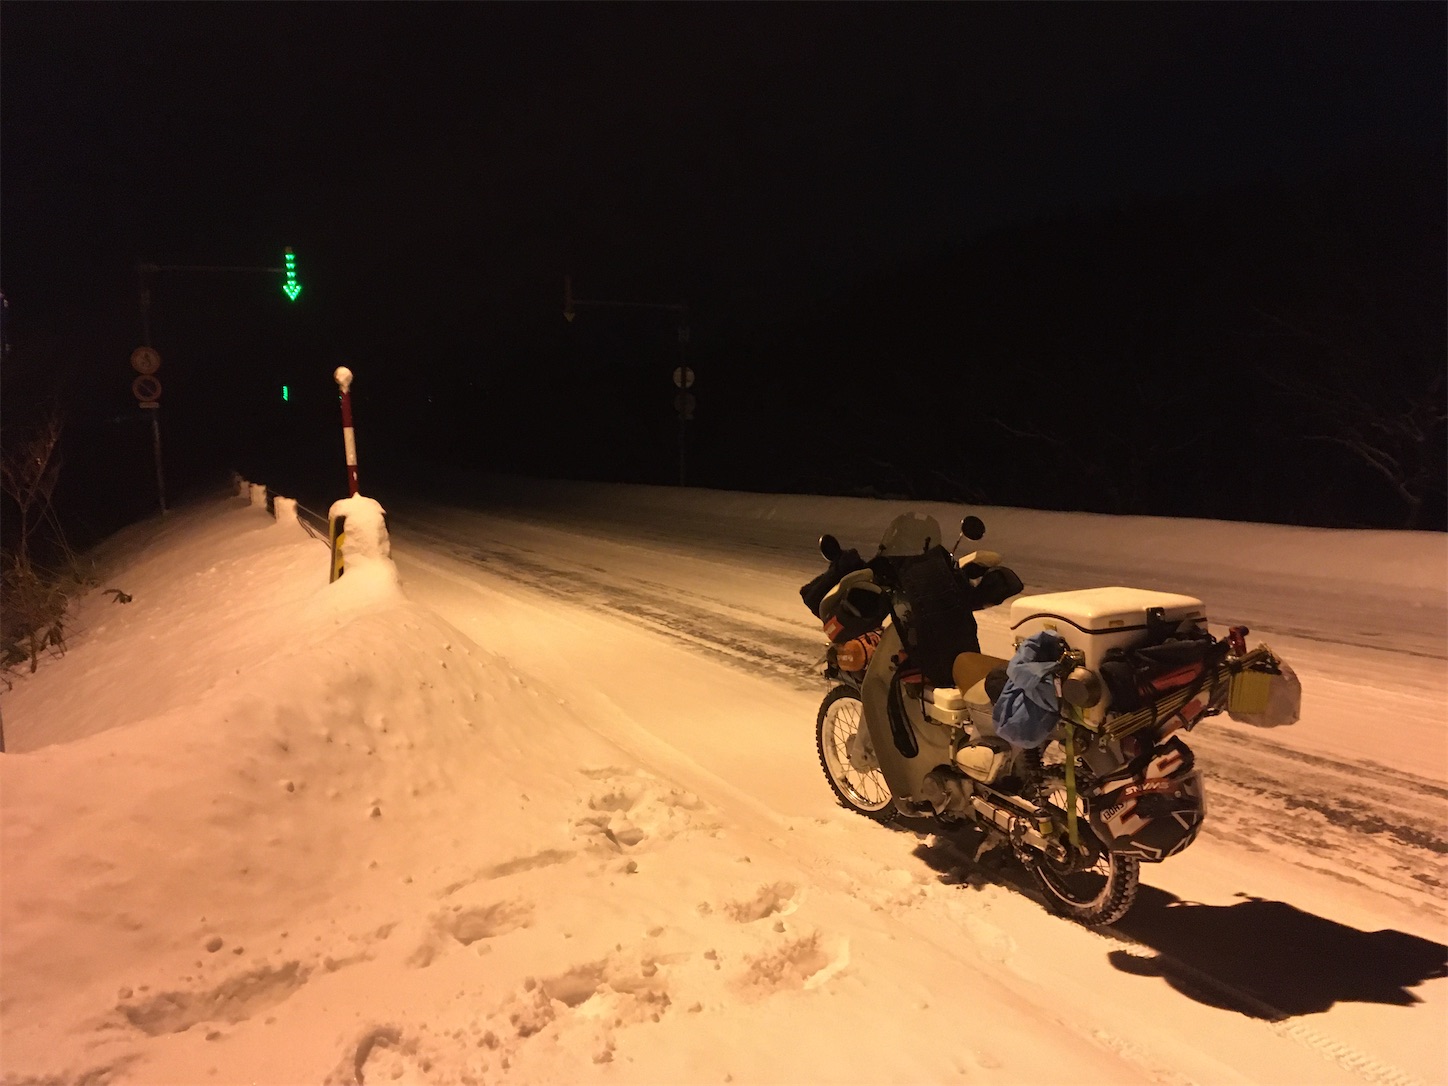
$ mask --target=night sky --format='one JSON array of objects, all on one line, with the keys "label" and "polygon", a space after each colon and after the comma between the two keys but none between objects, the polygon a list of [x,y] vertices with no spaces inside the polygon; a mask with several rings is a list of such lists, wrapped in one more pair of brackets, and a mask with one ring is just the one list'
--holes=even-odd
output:
[{"label": "night sky", "polygon": [[[138,444],[126,357],[139,340],[136,263],[274,266],[292,245],[305,291],[293,307],[266,274],[167,274],[155,284],[153,330],[167,384],[163,416],[177,483],[220,464],[283,472],[287,449],[337,445],[331,367],[346,362],[375,393],[357,422],[363,449],[398,451],[438,438],[431,453],[464,461],[472,429],[555,405],[508,441],[566,446],[582,432],[565,420],[604,386],[567,369],[620,365],[629,352],[656,369],[675,359],[672,333],[644,314],[583,312],[573,327],[561,322],[563,275],[571,272],[579,297],[688,303],[703,425],[709,376],[788,370],[788,332],[859,290],[985,237],[1051,220],[1170,202],[1179,208],[1265,183],[1288,187],[1387,162],[1443,163],[1445,9],[1441,3],[1295,4],[7,4],[0,18],[0,282],[8,302],[11,425],[45,369],[68,404],[74,464],[125,461]],[[718,486],[760,483],[731,477],[700,429],[700,471]],[[145,487],[145,464],[91,476],[102,489]],[[293,417],[277,415],[281,382],[301,389]],[[757,426],[736,389],[729,430]],[[879,306],[870,329],[888,342],[892,310]],[[621,458],[613,476],[660,482]],[[429,395],[453,408],[441,417],[422,408]],[[557,371],[530,385],[519,372]]]}]

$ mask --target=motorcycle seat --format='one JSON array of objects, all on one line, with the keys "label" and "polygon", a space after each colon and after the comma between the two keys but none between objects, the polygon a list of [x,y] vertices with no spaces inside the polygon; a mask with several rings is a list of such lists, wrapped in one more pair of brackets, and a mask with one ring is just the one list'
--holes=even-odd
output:
[{"label": "motorcycle seat", "polygon": [[952,672],[956,685],[952,687],[935,687],[929,693],[932,717],[943,723],[958,724],[966,719],[972,708],[989,714],[993,704],[992,690],[999,692],[998,685],[988,681],[988,676],[997,671],[1003,672],[1007,661],[980,653],[966,652],[957,656]]},{"label": "motorcycle seat", "polygon": [[[973,688],[982,683],[993,670],[1005,668],[1009,661],[977,652],[964,652],[957,656],[952,667],[952,677],[958,689],[970,696]],[[994,700],[986,696],[986,702]],[[979,694],[984,695],[984,687]]]}]

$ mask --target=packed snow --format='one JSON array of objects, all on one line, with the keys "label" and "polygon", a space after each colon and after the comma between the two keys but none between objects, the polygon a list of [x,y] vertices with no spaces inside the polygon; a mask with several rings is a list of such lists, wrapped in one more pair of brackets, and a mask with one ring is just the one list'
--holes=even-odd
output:
[{"label": "packed snow", "polygon": [[[0,1071],[6,1084],[73,1083],[1423,1083],[1448,1081],[1444,816],[1448,811],[1448,552],[1443,537],[984,509],[988,538],[1035,591],[1127,582],[1202,596],[1217,626],[1243,621],[1294,664],[1307,690],[1301,723],[1268,733],[1213,719],[1194,734],[1213,802],[1202,838],[1184,855],[1144,870],[1141,900],[1115,931],[1093,932],[1048,915],[1019,871],[978,867],[926,825],[887,830],[835,807],[812,749],[820,636],[796,590],[822,564],[812,546],[822,530],[869,547],[896,511],[921,507],[948,523],[963,510],[887,502],[603,486],[535,487],[503,482],[468,510],[385,496],[344,500],[346,574],[329,584],[330,556],[287,501],[250,487],[127,529],[96,553],[99,583],[74,611],[67,651],[1,694]],[[981,619],[986,651],[1007,650],[1003,608]]]}]

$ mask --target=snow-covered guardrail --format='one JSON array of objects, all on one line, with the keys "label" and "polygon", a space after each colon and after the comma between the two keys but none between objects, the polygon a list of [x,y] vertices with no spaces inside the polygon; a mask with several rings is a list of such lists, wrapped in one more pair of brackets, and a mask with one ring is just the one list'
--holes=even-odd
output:
[{"label": "snow-covered guardrail", "polygon": [[[265,484],[253,483],[238,474],[234,476],[238,496],[247,499],[252,507],[268,510],[279,524],[297,524],[312,537],[328,545],[332,555],[329,580],[336,581],[345,571],[347,558],[389,557],[390,547],[385,512],[377,502],[360,494],[334,503],[326,516],[307,508],[294,499],[272,493]],[[345,528],[350,516],[354,522],[353,538],[349,544]]]}]

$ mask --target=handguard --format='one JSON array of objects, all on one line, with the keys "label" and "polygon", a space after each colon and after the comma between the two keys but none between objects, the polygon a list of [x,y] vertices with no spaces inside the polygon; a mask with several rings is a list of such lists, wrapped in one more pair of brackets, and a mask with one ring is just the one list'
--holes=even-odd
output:
[{"label": "handguard", "polygon": [[824,625],[825,633],[832,643],[837,644],[854,639],[881,626],[889,614],[890,600],[883,588],[875,583],[873,572],[867,568],[846,574],[825,596],[820,605],[818,614]]},{"label": "handguard", "polygon": [[978,610],[995,606],[1023,591],[1024,585],[1018,575],[1007,566],[997,565],[985,571],[972,588],[972,610]]}]

